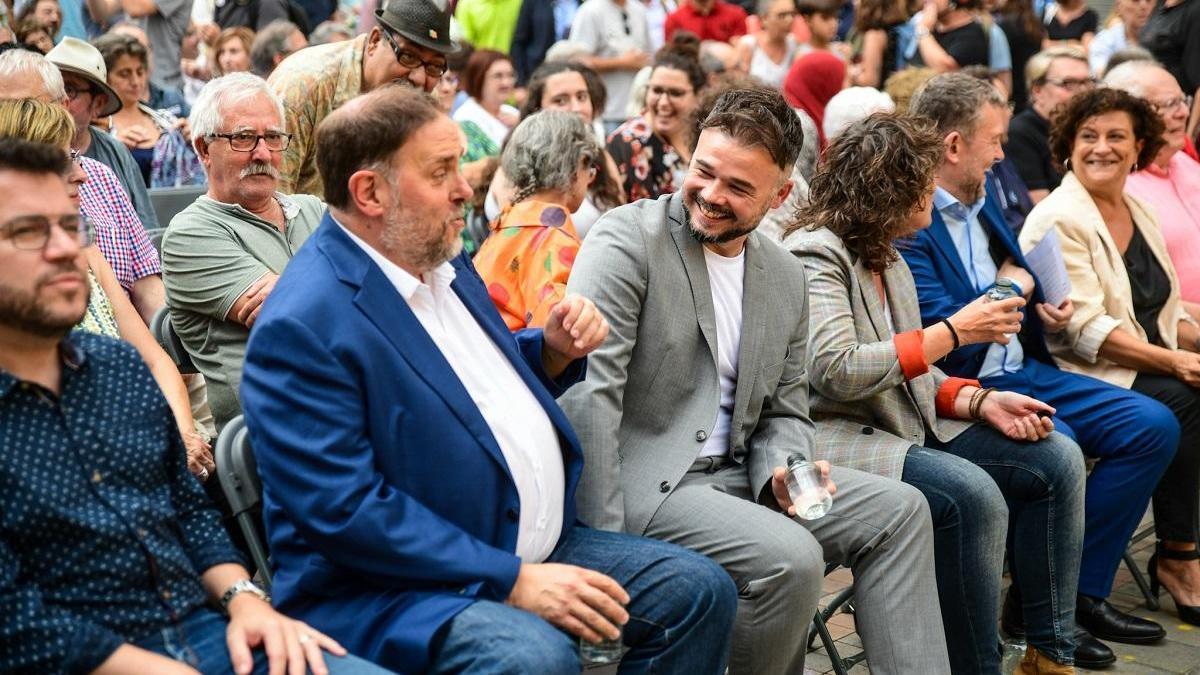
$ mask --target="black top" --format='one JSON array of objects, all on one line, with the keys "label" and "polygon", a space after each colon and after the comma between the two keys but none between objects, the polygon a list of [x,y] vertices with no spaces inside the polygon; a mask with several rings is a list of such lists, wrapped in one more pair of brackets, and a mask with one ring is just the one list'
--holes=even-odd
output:
[{"label": "black top", "polygon": [[1200,84],[1200,2],[1189,0],[1170,8],[1166,8],[1164,1],[1160,0],[1153,11],[1140,36],[1140,41],[1153,55],[1176,79],[1185,94],[1194,94]]},{"label": "black top", "polygon": [[1009,138],[1004,147],[1005,155],[1012,160],[1021,178],[1029,190],[1052,190],[1060,184],[1061,176],[1051,158],[1049,142],[1049,123],[1030,107],[1012,117],[1008,131]]},{"label": "black top", "polygon": [[1139,228],[1135,226],[1133,235],[1123,256],[1130,283],[1135,318],[1145,331],[1149,343],[1162,346],[1161,336],[1158,326],[1158,319],[1170,293],[1170,280],[1143,237]]},{"label": "black top", "polygon": [[1046,22],[1047,37],[1051,40],[1082,40],[1083,35],[1087,33],[1096,33],[1098,26],[1098,17],[1095,11],[1089,8],[1082,14],[1066,24],[1062,24],[1055,16],[1049,17]]},{"label": "black top", "polygon": [[1012,100],[1016,111],[1024,110],[1027,106],[1028,93],[1026,89],[1024,74],[1026,65],[1031,57],[1041,51],[1042,45],[1042,35],[1029,35],[1014,16],[1007,15],[999,18],[997,24],[1005,34],[1010,48],[1012,67]]},{"label": "black top", "polygon": [[[945,32],[932,32],[933,36],[938,43],[957,63],[961,67],[976,65],[989,66],[989,37],[985,28],[977,21],[971,21],[965,25]],[[918,49],[913,61],[915,65],[925,65]]]}]

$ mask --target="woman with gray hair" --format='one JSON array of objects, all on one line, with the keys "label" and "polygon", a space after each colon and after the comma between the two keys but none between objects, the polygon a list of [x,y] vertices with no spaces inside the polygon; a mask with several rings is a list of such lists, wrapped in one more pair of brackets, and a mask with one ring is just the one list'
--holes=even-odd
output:
[{"label": "woman with gray hair", "polygon": [[578,209],[596,175],[596,162],[603,157],[603,150],[589,128],[576,113],[546,110],[528,117],[511,132],[501,157],[501,168],[514,186],[515,195],[511,203],[491,225],[492,231],[474,258],[474,265],[487,284],[490,295],[510,330],[542,326],[554,305],[564,296],[568,277],[580,245],[580,238],[569,215]]}]

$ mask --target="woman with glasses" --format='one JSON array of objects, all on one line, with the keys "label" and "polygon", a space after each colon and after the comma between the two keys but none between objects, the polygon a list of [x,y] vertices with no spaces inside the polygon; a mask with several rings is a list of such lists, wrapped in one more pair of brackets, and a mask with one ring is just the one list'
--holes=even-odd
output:
[{"label": "woman with glasses", "polygon": [[699,93],[708,79],[699,63],[699,42],[694,35],[680,31],[656,54],[646,89],[642,114],[624,123],[609,136],[607,148],[617,165],[627,202],[673,193],[680,188],[691,158],[689,119],[697,104]]},{"label": "woman with glasses", "polygon": [[1192,106],[1192,97],[1184,94],[1174,77],[1160,66],[1150,61],[1132,61],[1117,66],[1105,78],[1105,85],[1126,91],[1149,102],[1164,123],[1163,146],[1153,160],[1130,175],[1126,183],[1126,191],[1131,195],[1153,206],[1169,253],[1178,271],[1181,297],[1191,315],[1200,320],[1200,231],[1200,164],[1184,151],[1189,113]]},{"label": "woman with glasses", "polygon": [[516,79],[514,66],[507,56],[494,50],[477,50],[470,56],[461,78],[461,85],[468,97],[454,113],[453,118],[458,123],[472,122],[482,130],[497,148],[503,143],[511,128],[515,126],[519,119],[517,109],[507,103],[515,89]]},{"label": "woman with glasses", "polygon": [[[158,344],[120,285],[112,268],[91,240],[88,203],[81,203],[79,187],[89,179],[80,164],[81,158],[69,147],[74,135],[74,122],[64,107],[29,99],[0,101],[0,137],[9,137],[61,147],[72,155],[71,172],[67,177],[70,196],[77,206],[81,206],[80,235],[88,265],[88,275],[91,288],[87,311],[77,328],[129,342],[143,358],[170,406],[188,452],[189,469],[203,482],[215,468],[210,446],[198,430],[193,417],[186,387],[174,363]],[[45,245],[48,229],[34,227],[26,238],[28,247],[39,248]]]},{"label": "woman with glasses", "polygon": [[603,150],[589,128],[577,114],[548,110],[533,114],[514,130],[501,157],[502,168],[516,190],[512,202],[491,225],[492,231],[474,258],[474,264],[487,285],[489,294],[510,330],[544,326],[552,308],[565,294],[568,277],[580,245],[580,238],[569,215],[578,209],[596,175],[596,164],[603,156]]},{"label": "woman with glasses", "polygon": [[1181,429],[1178,451],[1155,490],[1152,500],[1158,547],[1148,566],[1153,590],[1161,584],[1172,594],[1180,620],[1200,626],[1200,553],[1196,550],[1200,527],[1200,330],[1181,305],[1179,280],[1152,207],[1125,191],[1130,174],[1154,161],[1163,145],[1163,123],[1151,104],[1116,88],[1097,88],[1072,97],[1055,116],[1049,144],[1054,159],[1066,171],[1061,186],[1031,210],[1018,239],[1027,253],[1053,229],[1057,233],[1070,282],[1070,299],[1076,310],[1066,329],[1048,340],[1051,353],[1062,369],[1084,374],[1151,396],[1173,410]]}]

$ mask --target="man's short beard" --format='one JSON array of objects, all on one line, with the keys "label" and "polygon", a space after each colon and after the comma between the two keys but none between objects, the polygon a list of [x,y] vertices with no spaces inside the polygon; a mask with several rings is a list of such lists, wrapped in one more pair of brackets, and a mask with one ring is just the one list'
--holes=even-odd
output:
[{"label": "man's short beard", "polygon": [[[688,231],[695,240],[702,244],[723,244],[747,235],[754,231],[770,208],[769,202],[753,217],[743,220],[735,220],[731,229],[716,234],[712,234],[698,230],[693,224],[690,212],[686,207],[687,216],[687,223]],[[695,197],[690,197],[684,200],[695,207]]]},{"label": "man's short beard", "polygon": [[420,235],[427,231],[427,225],[419,217],[400,213],[397,208],[384,215],[384,225],[380,233],[379,243],[384,252],[389,258],[405,260],[410,268],[424,273],[457,256],[462,248],[462,237],[455,237],[450,241],[446,242],[445,232],[449,225],[445,220],[440,224],[441,228],[436,238],[422,239]]},{"label": "man's short beard", "polygon": [[[84,285],[84,309],[77,316],[52,314],[38,301],[37,292],[51,277],[62,273],[61,268],[39,279],[32,294],[6,286],[0,286],[0,324],[9,327],[44,338],[60,338],[74,328],[83,318],[86,313],[87,300],[90,294],[90,285]],[[71,270],[77,269],[72,265]]]}]

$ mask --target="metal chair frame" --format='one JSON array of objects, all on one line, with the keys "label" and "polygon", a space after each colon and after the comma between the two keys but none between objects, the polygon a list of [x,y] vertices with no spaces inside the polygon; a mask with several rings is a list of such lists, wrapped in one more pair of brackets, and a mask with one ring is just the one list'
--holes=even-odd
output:
[{"label": "metal chair frame", "polygon": [[239,415],[228,422],[217,439],[215,450],[215,460],[218,480],[240,530],[246,541],[265,590],[270,591],[272,580],[268,549],[265,543],[265,534],[259,531],[251,511],[262,504],[262,485],[256,470],[256,464],[243,417]]}]

